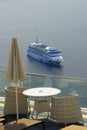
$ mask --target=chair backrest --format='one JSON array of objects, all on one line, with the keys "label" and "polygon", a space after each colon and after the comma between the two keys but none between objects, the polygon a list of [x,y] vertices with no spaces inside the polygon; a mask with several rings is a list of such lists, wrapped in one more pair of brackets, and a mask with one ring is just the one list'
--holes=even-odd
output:
[{"label": "chair backrest", "polygon": [[55,120],[60,123],[64,123],[66,125],[68,123],[81,122],[83,123],[82,115],[80,107],[79,98],[78,100],[78,95],[74,94],[72,95],[70,95],[66,97],[53,97],[52,101],[51,114],[51,119]]},{"label": "chair backrest", "polygon": [[[16,87],[6,87],[5,89],[6,93],[5,100],[4,113],[5,115],[16,114]],[[27,98],[29,98],[21,93],[27,88],[19,87],[18,88],[18,113],[21,114],[27,114],[28,112],[28,107]]]}]

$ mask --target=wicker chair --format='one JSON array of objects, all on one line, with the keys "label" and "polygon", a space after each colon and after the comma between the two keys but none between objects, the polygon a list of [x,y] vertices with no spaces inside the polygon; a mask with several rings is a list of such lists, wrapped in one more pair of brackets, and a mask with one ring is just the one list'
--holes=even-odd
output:
[{"label": "wicker chair", "polygon": [[[15,87],[7,87],[5,88],[6,94],[5,99],[4,114],[5,115],[15,115],[16,113],[16,91],[15,93],[16,89]],[[27,101],[28,97],[22,94],[22,93],[25,89],[26,88],[18,87],[18,113],[22,115],[23,114],[24,116],[24,113],[27,117],[28,113],[28,105]]]},{"label": "wicker chair", "polygon": [[79,122],[83,123],[83,120],[81,111],[79,102],[78,97],[78,95],[74,94],[72,95],[70,95],[66,97],[53,97],[52,101],[51,114],[51,119],[52,119],[58,122],[59,123],[64,123],[65,125],[69,123],[72,123]]},{"label": "wicker chair", "polygon": [[47,112],[48,117],[49,117],[50,111],[50,102],[46,99],[42,99],[44,100],[35,100],[34,107],[32,114],[32,119],[33,117],[34,112],[36,112],[36,119],[37,119],[39,114],[45,112]]}]

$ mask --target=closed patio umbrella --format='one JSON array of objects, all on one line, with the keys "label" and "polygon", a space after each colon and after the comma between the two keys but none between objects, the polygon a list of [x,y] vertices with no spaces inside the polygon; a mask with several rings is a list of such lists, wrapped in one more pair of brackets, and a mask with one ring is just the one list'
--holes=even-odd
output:
[{"label": "closed patio umbrella", "polygon": [[13,82],[15,84],[16,90],[16,104],[17,118],[18,121],[18,91],[17,93],[18,89],[17,91],[17,85],[19,81],[21,81],[25,80],[26,76],[24,70],[24,68],[22,62],[20,51],[18,46],[17,39],[16,38],[12,38],[11,50],[10,51],[8,63],[5,76],[6,81],[11,82]]}]

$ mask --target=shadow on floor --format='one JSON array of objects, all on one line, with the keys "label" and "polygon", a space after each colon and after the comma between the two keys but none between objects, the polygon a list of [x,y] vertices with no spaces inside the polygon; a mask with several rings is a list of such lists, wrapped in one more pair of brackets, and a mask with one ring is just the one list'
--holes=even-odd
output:
[{"label": "shadow on floor", "polygon": [[[44,121],[45,126],[45,130],[60,130],[60,129],[65,127],[65,124],[59,124],[56,122],[51,121],[48,119],[40,119]],[[32,127],[25,129],[28,130],[43,130],[42,125],[35,125],[37,126],[32,126]],[[7,123],[12,121],[16,120],[16,115],[10,115],[12,116],[7,116]],[[19,118],[26,118],[25,115],[19,115]],[[83,124],[77,123],[73,123],[76,125],[81,125]],[[72,124],[67,124],[70,125]]]}]

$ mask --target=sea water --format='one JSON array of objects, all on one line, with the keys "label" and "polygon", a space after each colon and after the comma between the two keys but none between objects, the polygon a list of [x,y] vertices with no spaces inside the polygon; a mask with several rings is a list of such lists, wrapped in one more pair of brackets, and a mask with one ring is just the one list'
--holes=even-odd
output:
[{"label": "sea water", "polygon": [[[87,6],[87,0],[63,0],[65,1],[57,0],[6,0],[0,0],[0,70],[5,70],[7,65],[8,57],[10,49],[11,43],[12,38],[15,37],[17,38],[21,52],[23,62],[24,66],[26,72],[31,73],[38,73],[52,75],[56,75],[70,77],[74,77],[87,78],[87,12],[86,14],[87,10],[86,4]],[[54,47],[60,50],[62,50],[62,54],[64,59],[64,61],[59,67],[51,66],[48,65],[27,57],[27,50],[29,43],[35,41],[36,39],[37,37],[41,43],[42,42]]]}]

